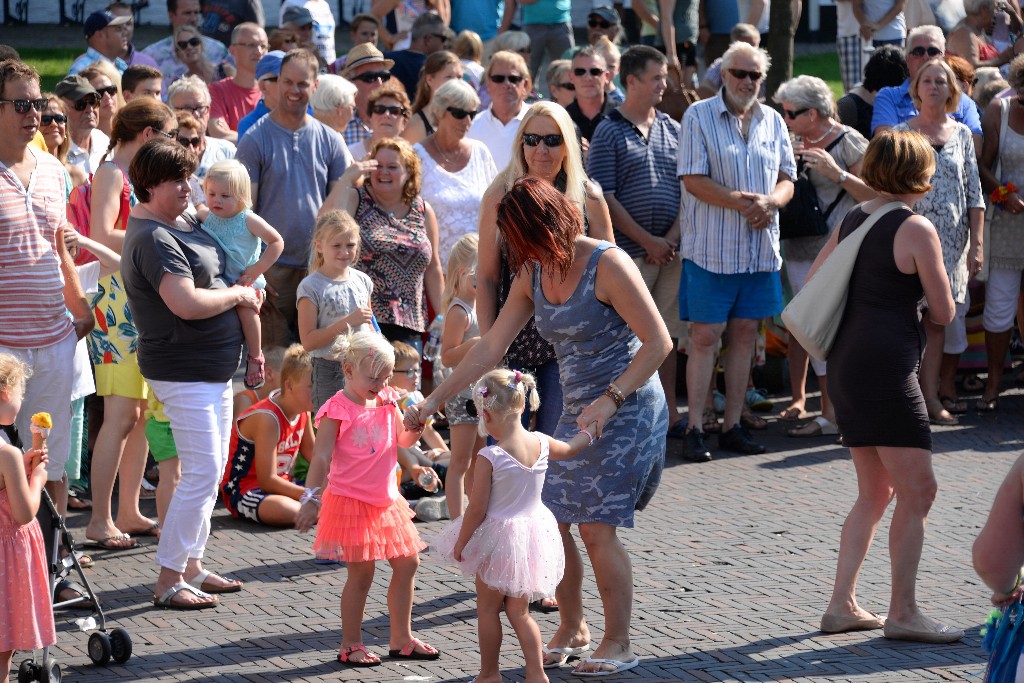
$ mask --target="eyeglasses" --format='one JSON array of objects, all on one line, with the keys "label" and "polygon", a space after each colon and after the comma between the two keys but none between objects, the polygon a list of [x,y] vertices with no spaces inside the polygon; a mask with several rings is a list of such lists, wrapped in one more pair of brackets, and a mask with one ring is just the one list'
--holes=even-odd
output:
[{"label": "eyeglasses", "polygon": [[270,77],[265,77],[261,79],[259,79],[263,82],[267,82],[274,83],[278,82],[278,77],[276,76],[268,76]]},{"label": "eyeglasses", "polygon": [[155,132],[168,139],[176,139],[178,131],[176,128],[174,131],[168,132],[164,131],[157,128],[153,128],[154,132]]},{"label": "eyeglasses", "polygon": [[408,110],[403,107],[395,105],[389,105],[375,104],[371,109],[371,113],[377,115],[384,115],[386,114],[397,117],[404,117],[408,116]]},{"label": "eyeglasses", "polygon": [[186,41],[176,41],[176,45],[180,50],[184,50],[190,47],[194,47],[198,46],[202,44],[202,41],[199,37],[195,36],[190,39]]},{"label": "eyeglasses", "polygon": [[804,108],[796,111],[792,111],[784,109],[783,110],[785,114],[790,120],[794,120],[805,113],[811,110],[809,108]]},{"label": "eyeglasses", "polygon": [[917,57],[922,57],[926,55],[930,57],[937,57],[943,55],[943,51],[935,46],[927,48],[919,46],[910,50],[908,54]]},{"label": "eyeglasses", "polygon": [[67,121],[67,117],[62,114],[42,114],[41,119],[42,125],[51,125],[53,122],[63,126]]},{"label": "eyeglasses", "polygon": [[25,99],[7,100],[0,100],[0,104],[10,103],[14,105],[15,113],[22,114],[28,113],[30,109],[34,109],[40,112],[45,108],[48,102],[47,98],[38,98],[29,100]]},{"label": "eyeglasses", "polygon": [[404,370],[394,369],[393,371],[393,375],[405,375],[408,379],[413,379],[421,375],[421,369],[418,367],[412,367]]},{"label": "eyeglasses", "polygon": [[447,107],[447,111],[457,120],[463,120],[468,116],[472,121],[479,112],[466,110],[455,107]]},{"label": "eyeglasses", "polygon": [[536,148],[542,141],[546,147],[551,148],[562,146],[564,142],[564,137],[560,134],[541,135],[528,133],[524,133],[522,137],[523,143],[527,146]]},{"label": "eyeglasses", "polygon": [[200,117],[204,116],[210,109],[210,105],[200,105],[196,106],[180,106],[174,107],[175,110],[181,112],[187,112],[191,113],[195,116]]},{"label": "eyeglasses", "polygon": [[756,82],[761,80],[765,76],[761,72],[730,68],[726,70],[735,78],[739,80],[743,80],[748,78],[752,81]]},{"label": "eyeglasses", "polygon": [[444,42],[447,40],[447,36],[444,34],[429,34],[433,37],[438,39],[439,41]]},{"label": "eyeglasses", "polygon": [[75,111],[84,111],[87,107],[94,108],[98,108],[100,103],[100,95],[88,95],[75,102],[74,107]]},{"label": "eyeglasses", "polygon": [[269,49],[269,45],[264,43],[255,43],[237,42],[232,44],[247,49],[255,49],[261,52],[265,52]]},{"label": "eyeglasses", "polygon": [[594,19],[590,19],[588,22],[589,27],[594,28],[608,29],[613,25],[609,22],[604,20]]},{"label": "eyeglasses", "polygon": [[385,82],[389,81],[393,75],[387,71],[379,71],[377,72],[368,72],[355,76],[350,80],[356,80],[365,83],[372,83],[376,81]]},{"label": "eyeglasses", "polygon": [[183,137],[177,137],[177,142],[185,147],[192,147],[197,149],[201,146],[202,138],[200,137],[187,138]]},{"label": "eyeglasses", "polygon": [[597,67],[593,67],[588,70],[584,68],[574,68],[573,72],[577,77],[581,77],[585,76],[589,73],[592,77],[598,77],[606,73],[606,70]]},{"label": "eyeglasses", "polygon": [[494,84],[503,84],[506,80],[514,86],[517,85],[524,80],[524,76],[514,75],[492,74],[489,78]]},{"label": "eyeglasses", "polygon": [[114,85],[98,88],[94,88],[101,97],[105,95],[112,97],[116,97],[118,93],[118,88]]},{"label": "eyeglasses", "polygon": [[564,83],[552,83],[553,87],[570,91],[575,91],[575,85],[569,81]]}]

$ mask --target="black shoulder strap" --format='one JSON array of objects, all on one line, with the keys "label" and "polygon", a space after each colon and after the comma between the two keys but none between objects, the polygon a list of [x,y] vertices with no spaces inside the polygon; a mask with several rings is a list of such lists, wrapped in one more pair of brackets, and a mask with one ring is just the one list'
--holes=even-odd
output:
[{"label": "black shoulder strap", "polygon": [[[835,208],[846,194],[846,190],[841,188],[839,193],[832,203],[828,207],[822,216],[827,220]],[[825,151],[829,151],[845,137],[847,131],[843,131],[836,139],[825,148]]]}]

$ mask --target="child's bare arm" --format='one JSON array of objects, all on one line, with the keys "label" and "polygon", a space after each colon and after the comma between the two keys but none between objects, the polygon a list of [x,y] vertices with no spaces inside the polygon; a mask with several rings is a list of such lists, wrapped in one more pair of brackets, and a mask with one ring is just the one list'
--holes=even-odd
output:
[{"label": "child's bare arm", "polygon": [[1024,559],[1024,521],[1021,516],[1021,510],[1024,505],[1024,456],[1020,456],[1014,464],[996,493],[992,508],[986,521],[973,546],[973,564],[978,575],[993,592],[992,601],[996,604],[1007,604],[1016,588]]},{"label": "child's bare arm", "polygon": [[302,296],[299,300],[297,305],[298,317],[297,321],[300,341],[308,352],[328,346],[334,342],[338,335],[347,333],[350,327],[354,329],[363,324],[369,324],[372,318],[372,311],[369,306],[361,307],[356,309],[344,317],[324,327],[317,327],[318,319],[318,311],[316,305],[307,296]]},{"label": "child's bare arm", "polygon": [[411,430],[404,425],[403,412],[396,404],[395,409],[395,421],[396,429],[400,430],[398,433],[397,441],[398,445],[404,448],[408,448],[418,441],[420,436],[420,432],[416,430]]},{"label": "child's bare arm", "polygon": [[248,231],[267,245],[260,258],[253,264],[247,267],[243,272],[237,283],[246,286],[251,285],[259,276],[264,274],[278,259],[284,251],[284,241],[279,232],[257,214],[249,213],[246,220]]},{"label": "child's bare arm", "polygon": [[[19,524],[27,524],[36,516],[40,503],[40,493],[46,481],[45,465],[48,460],[45,451],[33,451],[23,454],[14,446],[5,445],[0,448],[0,476],[8,493],[8,497],[14,521]],[[35,464],[27,478],[25,464],[26,460]]]},{"label": "child's bare arm", "polygon": [[278,494],[298,501],[302,495],[304,488],[281,477],[277,472],[277,458],[279,430],[276,418],[266,414],[256,413],[248,416],[238,424],[239,433],[254,444],[255,449],[253,466],[257,477],[257,483],[260,489],[269,494]]},{"label": "child's bare arm", "polygon": [[481,525],[485,518],[491,492],[491,484],[493,467],[491,462],[478,454],[476,458],[472,492],[468,506],[464,513],[463,522],[459,537],[454,549],[454,556],[457,561],[461,561],[462,551],[476,530]]},{"label": "child's bare arm", "polygon": [[425,426],[421,436],[424,443],[431,449],[440,449],[446,451],[450,450],[448,446],[441,435],[434,429],[432,425]]},{"label": "child's bare arm", "polygon": [[555,460],[572,458],[576,456],[585,448],[593,443],[594,439],[593,434],[588,431],[581,430],[567,442],[548,437],[549,443],[549,459]]},{"label": "child's bare arm", "polygon": [[[307,488],[314,489],[318,488],[322,490],[326,483],[335,444],[339,432],[340,421],[330,418],[324,417],[320,421],[313,448],[313,455],[307,475],[306,482]],[[294,527],[301,532],[308,531],[317,521],[319,513],[319,502],[311,500],[301,505]]]},{"label": "child's bare arm", "polygon": [[442,333],[441,346],[441,362],[448,367],[455,367],[475,344],[479,339],[479,335],[463,341],[463,337],[469,326],[470,319],[466,311],[460,306],[453,306],[445,317]]},{"label": "child's bare arm", "polygon": [[111,274],[118,272],[120,268],[121,259],[119,254],[106,246],[96,241],[82,235],[78,235],[78,240],[79,246],[86,249],[94,254],[99,262],[101,267],[100,272],[100,277],[105,277]]}]

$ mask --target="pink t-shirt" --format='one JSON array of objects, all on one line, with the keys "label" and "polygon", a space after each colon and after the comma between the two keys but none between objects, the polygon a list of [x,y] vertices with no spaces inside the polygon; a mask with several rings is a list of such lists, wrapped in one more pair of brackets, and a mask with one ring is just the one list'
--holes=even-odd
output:
[{"label": "pink t-shirt", "polygon": [[399,395],[392,387],[384,387],[378,395],[379,406],[368,408],[355,404],[341,390],[325,403],[317,413],[316,426],[324,416],[339,421],[339,429],[333,452],[328,482],[329,489],[334,494],[353,498],[378,507],[388,506],[399,497],[396,474],[397,465],[397,436],[401,429],[401,414],[397,406]]},{"label": "pink t-shirt", "polygon": [[209,90],[211,95],[210,116],[211,120],[219,118],[224,119],[231,130],[237,131],[239,121],[256,107],[261,97],[258,86],[251,89],[242,88],[235,84],[229,77],[215,82],[209,85]]}]

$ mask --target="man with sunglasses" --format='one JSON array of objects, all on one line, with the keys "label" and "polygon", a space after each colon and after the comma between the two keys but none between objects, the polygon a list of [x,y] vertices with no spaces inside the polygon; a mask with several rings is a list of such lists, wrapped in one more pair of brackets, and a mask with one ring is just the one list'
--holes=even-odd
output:
[{"label": "man with sunglasses", "polygon": [[512,156],[512,146],[521,121],[530,107],[524,100],[532,88],[525,60],[518,52],[500,51],[494,54],[485,72],[485,83],[487,91],[491,98],[491,105],[475,118],[467,137],[482,141],[488,148],[499,172],[507,166]]},{"label": "man with sunglasses", "polygon": [[357,88],[354,113],[344,133],[345,141],[349,146],[369,139],[372,135],[372,131],[360,117],[367,111],[366,107],[369,96],[374,90],[390,80],[392,76],[390,69],[394,66],[394,61],[386,58],[377,47],[369,43],[364,43],[353,47],[346,56],[345,68],[342,75],[353,83]]},{"label": "man with sunglasses", "polygon": [[[918,72],[929,60],[942,59],[945,52],[945,39],[940,27],[927,25],[914,28],[908,35],[905,57],[910,77],[900,86],[882,88],[876,95],[871,126],[872,136],[889,129],[918,115],[918,111],[910,94],[910,85]],[[969,97],[961,97],[956,111],[949,115],[955,120],[967,126],[974,135],[976,150],[980,154],[982,138],[982,131],[977,107]]]},{"label": "man with sunglasses", "polygon": [[230,52],[235,60],[237,70],[234,76],[220,80],[210,84],[211,106],[208,135],[237,143],[238,137],[237,129],[239,120],[255,108],[261,98],[261,93],[256,81],[256,69],[262,57],[269,49],[267,34],[263,28],[254,23],[241,23],[232,32]]},{"label": "man with sunglasses", "polygon": [[51,412],[54,424],[49,438],[49,457],[46,487],[61,514],[67,513],[67,482],[63,470],[70,454],[72,367],[77,341],[92,330],[95,322],[64,240],[64,230],[73,230],[67,220],[65,206],[65,173],[63,165],[54,157],[31,147],[47,101],[41,97],[39,75],[31,66],[19,61],[0,62],[0,166],[6,170],[0,176],[0,289],[0,351],[16,356],[33,371],[26,385],[17,425],[22,435],[29,435],[29,419],[34,412]]},{"label": "man with sunglasses", "polygon": [[84,24],[84,32],[88,48],[85,53],[76,58],[69,69],[69,74],[76,74],[97,61],[106,61],[114,64],[120,74],[129,66],[121,57],[129,45],[126,27],[129,17],[117,16],[106,10],[99,10],[89,15]]},{"label": "man with sunglasses", "polygon": [[91,175],[98,167],[109,145],[109,137],[98,129],[100,95],[87,80],[77,75],[70,75],[58,83],[54,93],[61,98],[68,115],[68,133],[71,140],[71,146],[68,156],[68,164],[82,169],[87,175]]},{"label": "man with sunglasses", "polygon": [[401,82],[410,96],[414,96],[417,90],[421,70],[426,59],[430,54],[445,49],[449,30],[440,16],[432,12],[424,12],[415,19],[410,32],[411,42],[407,49],[391,51],[384,54],[386,58],[393,60],[392,75]]},{"label": "man with sunglasses", "polygon": [[719,439],[719,448],[743,454],[764,453],[764,446],[756,443],[740,422],[759,323],[782,311],[781,264],[778,210],[791,200],[796,167],[787,127],[779,113],[758,101],[758,89],[771,61],[765,51],[737,41],[723,55],[723,88],[717,96],[690,105],[683,117],[679,141],[678,174],[685,184],[681,211],[683,272],[679,294],[680,319],[691,321],[686,375],[690,423],[685,435],[683,458],[698,463],[712,459],[705,444],[700,416],[711,384],[720,339],[727,328],[726,389],[725,419]]},{"label": "man with sunglasses", "polygon": [[569,80],[574,85],[575,99],[565,108],[577,127],[585,145],[589,144],[598,126],[611,111],[615,109],[615,105],[607,95],[606,86],[609,76],[604,57],[592,46],[586,46],[577,52],[573,58],[569,72]]}]

